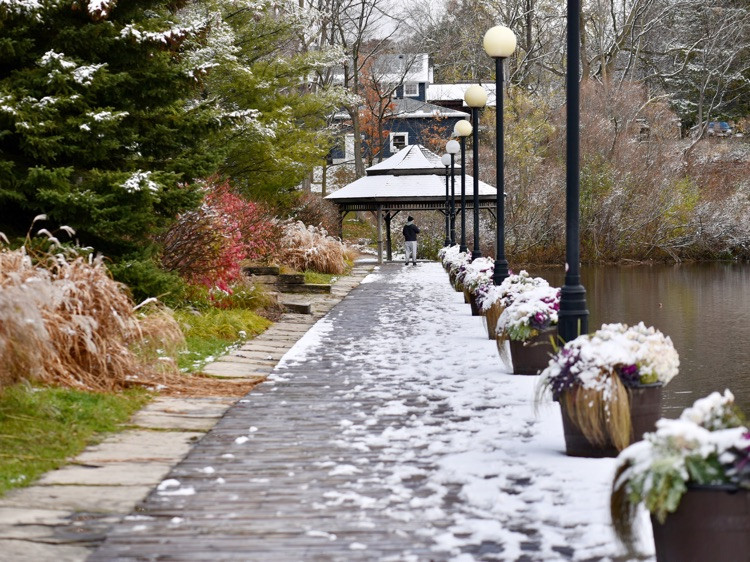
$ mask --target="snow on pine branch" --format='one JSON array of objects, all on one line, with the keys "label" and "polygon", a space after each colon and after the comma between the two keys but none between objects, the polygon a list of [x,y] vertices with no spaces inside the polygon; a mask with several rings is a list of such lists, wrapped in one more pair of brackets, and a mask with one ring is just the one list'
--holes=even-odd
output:
[{"label": "snow on pine branch", "polygon": [[6,11],[12,14],[17,14],[34,15],[38,20],[39,18],[38,12],[42,9],[42,3],[36,0],[0,0],[0,13]]},{"label": "snow on pine branch", "polygon": [[127,40],[133,40],[138,43],[144,43],[148,42],[168,45],[172,45],[181,42],[190,36],[197,34],[203,31],[205,26],[188,26],[182,27],[178,26],[164,31],[157,32],[140,29],[134,24],[127,24],[120,32],[120,38]]},{"label": "snow on pine branch", "polygon": [[153,192],[158,192],[160,185],[150,179],[152,172],[148,171],[144,172],[139,170],[132,174],[121,186],[129,193],[134,193],[142,190],[144,187]]}]

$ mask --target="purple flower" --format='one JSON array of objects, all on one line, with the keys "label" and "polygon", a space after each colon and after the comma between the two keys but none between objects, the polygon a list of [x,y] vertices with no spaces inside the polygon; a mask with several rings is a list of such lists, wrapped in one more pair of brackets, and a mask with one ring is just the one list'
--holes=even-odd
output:
[{"label": "purple flower", "polygon": [[640,381],[639,367],[635,364],[631,364],[617,367],[617,371],[623,383],[627,386],[636,386]]},{"label": "purple flower", "polygon": [[556,401],[563,392],[573,388],[579,383],[576,375],[572,373],[572,367],[579,361],[580,350],[575,348],[563,347],[558,356],[556,361],[561,364],[561,370],[551,381],[551,390]]}]

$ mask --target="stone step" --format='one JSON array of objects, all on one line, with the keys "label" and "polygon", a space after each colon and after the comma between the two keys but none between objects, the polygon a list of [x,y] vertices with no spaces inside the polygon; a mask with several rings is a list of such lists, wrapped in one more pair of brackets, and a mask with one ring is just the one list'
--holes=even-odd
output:
[{"label": "stone step", "polygon": [[331,284],[309,284],[305,283],[303,284],[278,284],[277,287],[280,292],[287,293],[305,293],[326,294],[330,294],[331,290]]},{"label": "stone step", "polygon": [[241,269],[246,275],[267,276],[267,275],[278,276],[280,272],[279,266],[245,266]]},{"label": "stone step", "polygon": [[290,312],[307,315],[312,314],[312,304],[308,303],[280,302],[281,306],[286,310]]}]

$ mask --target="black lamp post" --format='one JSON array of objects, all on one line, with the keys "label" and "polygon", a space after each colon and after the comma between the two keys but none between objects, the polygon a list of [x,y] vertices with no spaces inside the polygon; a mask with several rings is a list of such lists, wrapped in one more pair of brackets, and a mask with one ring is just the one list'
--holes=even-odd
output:
[{"label": "black lamp post", "polygon": [[446,149],[452,156],[460,150],[462,154],[461,171],[461,185],[460,234],[459,252],[467,252],[466,241],[466,221],[465,210],[466,204],[465,181],[465,157],[464,146],[459,144],[456,140],[450,140],[446,145]]},{"label": "black lamp post", "polygon": [[567,125],[566,138],[567,150],[566,173],[566,268],[565,283],[561,290],[561,297],[558,327],[558,333],[563,341],[568,341],[588,332],[588,312],[586,302],[586,292],[580,281],[579,200],[580,177],[579,162],[579,145],[580,95],[579,76],[580,54],[580,30],[579,26],[580,8],[580,0],[567,0],[567,84],[566,117]]},{"label": "black lamp post", "polygon": [[451,218],[450,209],[449,177],[448,172],[451,160],[450,154],[444,154],[441,158],[441,162],[445,167],[445,175],[446,195],[445,204],[446,202],[445,217],[445,237],[444,246],[451,246],[450,235],[450,216]]},{"label": "black lamp post", "polygon": [[493,283],[498,286],[509,275],[508,264],[505,254],[504,215],[504,202],[505,198],[504,183],[504,164],[503,97],[503,60],[512,54],[516,47],[516,36],[507,26],[496,26],[489,29],[485,34],[483,44],[486,53],[495,60],[496,70],[496,158],[497,190],[496,213],[497,217],[496,236],[496,253],[493,276]]},{"label": "black lamp post", "polygon": [[464,100],[471,109],[472,114],[473,134],[473,205],[474,237],[472,255],[472,261],[482,256],[479,243],[479,158],[478,151],[479,139],[478,135],[479,131],[479,109],[483,108],[486,104],[487,98],[487,92],[480,86],[476,85],[472,85],[465,92]]},{"label": "black lamp post", "polygon": [[454,135],[460,139],[461,151],[461,170],[462,192],[462,239],[461,252],[467,252],[466,240],[465,207],[466,209],[465,177],[466,173],[466,137],[470,135],[472,130],[471,122],[465,120],[459,120],[454,127]]},{"label": "black lamp post", "polygon": [[460,148],[459,144],[455,141],[448,141],[446,144],[446,152],[450,155],[451,171],[451,245],[456,245],[455,219],[456,217],[455,202],[455,156],[458,152]]}]

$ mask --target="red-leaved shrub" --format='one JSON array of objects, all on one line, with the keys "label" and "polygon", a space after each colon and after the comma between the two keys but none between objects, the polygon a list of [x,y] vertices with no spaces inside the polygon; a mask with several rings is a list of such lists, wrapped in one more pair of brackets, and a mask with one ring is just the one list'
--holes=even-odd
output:
[{"label": "red-leaved shrub", "polygon": [[219,288],[230,292],[230,286],[241,276],[241,261],[248,260],[264,262],[270,261],[277,255],[282,231],[275,221],[263,207],[236,194],[228,181],[211,178],[205,182],[206,195],[200,208],[181,215],[175,223],[160,239],[163,249],[161,262],[164,269],[177,272],[190,283]]}]

